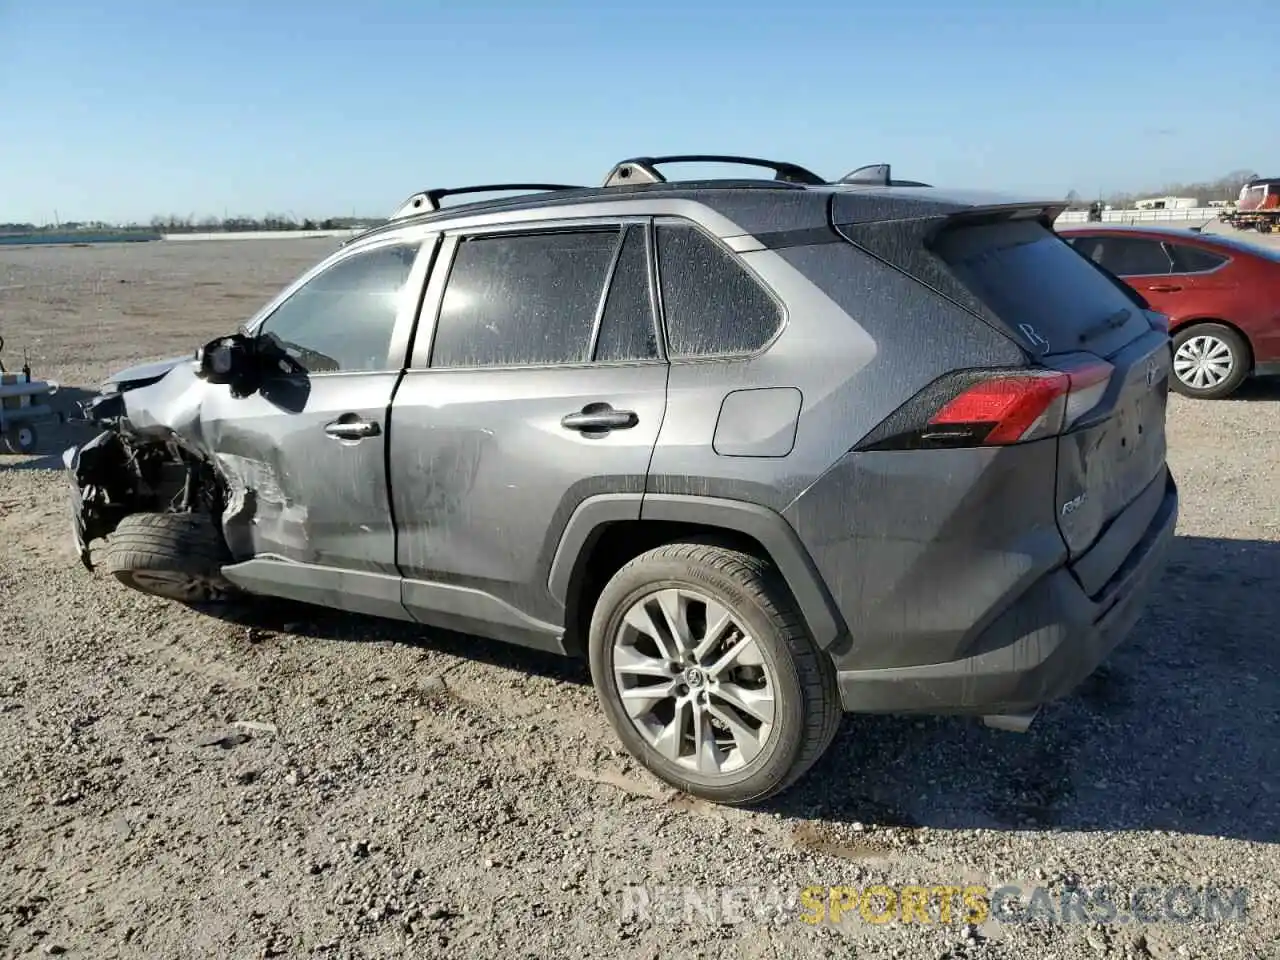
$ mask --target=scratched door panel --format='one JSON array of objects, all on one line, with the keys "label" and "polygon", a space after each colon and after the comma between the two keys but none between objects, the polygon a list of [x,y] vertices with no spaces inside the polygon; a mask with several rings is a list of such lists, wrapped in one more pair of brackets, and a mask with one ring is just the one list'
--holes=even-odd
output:
[{"label": "scratched door panel", "polygon": [[[550,551],[573,509],[592,493],[641,493],[665,407],[667,365],[658,362],[591,368],[408,371],[395,397],[390,482],[399,532],[398,562],[405,578],[465,586],[484,591],[532,617],[554,623],[563,613],[548,590]],[[562,426],[562,418],[599,402],[635,414],[634,426],[594,435]]]},{"label": "scratched door panel", "polygon": [[[236,555],[273,555],[292,560],[361,571],[395,574],[394,541],[385,476],[386,413],[398,373],[379,372],[277,378],[267,383],[260,392],[244,398],[232,398],[225,387],[212,391],[204,406],[202,418],[218,462],[234,487],[232,508],[226,512],[227,537]],[[341,418],[376,424],[377,432],[357,440],[332,437],[324,428]]]}]

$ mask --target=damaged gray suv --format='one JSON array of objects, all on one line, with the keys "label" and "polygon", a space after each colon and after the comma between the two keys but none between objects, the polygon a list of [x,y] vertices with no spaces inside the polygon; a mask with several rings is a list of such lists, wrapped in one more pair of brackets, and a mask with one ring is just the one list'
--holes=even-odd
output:
[{"label": "damaged gray suv", "polygon": [[[446,628],[588,659],[601,707],[627,750],[678,789],[726,804],[754,802],[792,785],[829,747],[843,712],[966,714],[1015,730],[1087,677],[1137,620],[1173,535],[1179,497],[1166,463],[1165,419],[1171,357],[1167,323],[1136,294],[1071,249],[1051,228],[1063,205],[941,191],[870,166],[833,182],[793,164],[738,157],[661,157],[620,162],[597,189],[533,183],[417,193],[390,220],[342,245],[235,332],[182,360],[120,374],[86,408],[103,432],[66,454],[79,555],[135,589],[195,604],[259,594]],[[766,178],[670,180],[657,168],[689,160],[744,164],[773,172]],[[445,196],[502,190],[514,196],[442,206]]]}]

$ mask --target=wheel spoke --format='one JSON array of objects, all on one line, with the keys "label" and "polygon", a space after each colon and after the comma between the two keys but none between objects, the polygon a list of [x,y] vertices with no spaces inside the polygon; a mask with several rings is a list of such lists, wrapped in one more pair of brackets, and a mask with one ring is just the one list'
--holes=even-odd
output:
[{"label": "wheel spoke", "polygon": [[674,650],[668,634],[653,618],[650,611],[644,603],[638,603],[629,609],[624,618],[624,622],[638,633],[650,639],[657,647],[662,656],[668,661],[676,661],[678,657],[678,651]]},{"label": "wheel spoke", "polygon": [[676,695],[678,680],[672,679],[665,682],[623,688],[619,688],[620,697],[628,714],[634,719],[647,718],[659,704]]},{"label": "wheel spoke", "polygon": [[615,649],[613,666],[616,675],[624,675],[671,678],[673,674],[667,660],[651,657],[631,646],[618,645]]},{"label": "wheel spoke", "polygon": [[728,728],[742,763],[748,763],[759,753],[771,727],[761,727],[759,731],[752,729],[730,710],[725,709],[713,703],[708,703],[707,712]]},{"label": "wheel spoke", "polygon": [[724,607],[709,601],[706,606],[707,622],[707,628],[703,638],[697,645],[693,652],[694,661],[700,663],[711,653],[724,637],[726,633],[733,624],[733,619],[731,615]]},{"label": "wheel spoke", "polygon": [[694,649],[695,643],[691,633],[688,618],[689,598],[677,590],[671,589],[660,592],[657,596],[657,603],[664,617],[669,636],[673,638],[676,651],[681,654],[690,653]]},{"label": "wheel spoke", "polygon": [[746,688],[730,681],[719,683],[712,693],[712,697],[722,700],[743,713],[763,724],[772,724],[774,717],[774,700],[771,690],[767,687],[760,689]]},{"label": "wheel spoke", "polygon": [[707,675],[715,680],[727,671],[739,666],[756,666],[762,663],[755,641],[749,635],[744,635],[725,652],[716,662],[705,667]]},{"label": "wheel spoke", "polygon": [[704,775],[720,773],[722,769],[720,749],[716,742],[716,731],[711,722],[711,715],[708,709],[704,707],[695,707],[693,717],[696,734],[696,758],[698,771]]},{"label": "wheel spoke", "polygon": [[693,705],[687,700],[678,700],[672,721],[663,727],[657,737],[650,741],[655,750],[666,759],[674,762],[680,760],[686,731],[693,719]]}]

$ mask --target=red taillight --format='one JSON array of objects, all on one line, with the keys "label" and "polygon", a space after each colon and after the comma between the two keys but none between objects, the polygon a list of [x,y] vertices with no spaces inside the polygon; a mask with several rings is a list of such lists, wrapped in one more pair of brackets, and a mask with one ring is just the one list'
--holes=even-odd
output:
[{"label": "red taillight", "polygon": [[[1032,438],[1036,435],[1055,432],[1061,426],[1061,416],[1054,417],[1055,407],[1061,406],[1058,402],[1070,390],[1070,378],[1061,372],[1046,372],[1022,376],[1007,376],[984,381],[966,390],[945,405],[929,421],[929,428],[942,427],[948,432],[957,428],[984,445],[1002,445]],[[926,437],[935,432],[931,429],[925,432]]]},{"label": "red taillight", "polygon": [[1099,360],[1062,369],[1000,370],[961,370],[935,381],[887,418],[856,449],[919,449],[1009,445],[1055,435],[1067,429],[1099,404],[1106,392],[1114,369],[1109,363]]}]

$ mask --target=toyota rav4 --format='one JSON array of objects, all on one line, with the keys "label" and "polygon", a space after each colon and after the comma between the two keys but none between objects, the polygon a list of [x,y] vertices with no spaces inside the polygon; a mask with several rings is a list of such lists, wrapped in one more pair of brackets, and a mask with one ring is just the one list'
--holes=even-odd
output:
[{"label": "toyota rav4", "polygon": [[[1071,692],[1130,630],[1150,593],[1175,528],[1178,492],[1166,465],[1165,422],[1171,355],[1167,323],[1134,292],[1076,252],[1051,229],[1064,204],[943,191],[871,166],[832,182],[790,162],[706,156],[629,159],[596,188],[543,184],[491,185],[417,193],[387,222],[343,244],[233,333],[184,358],[119,374],[85,408],[103,431],[67,453],[77,550],[130,587],[193,604],[261,594],[467,632],[587,659],[603,712],[626,748],[669,785],[719,802],[754,802],[792,785],[829,747],[843,711],[976,715],[993,725],[1024,730],[1040,705]],[[772,171],[770,178],[672,180],[658,167],[689,160],[746,164]],[[512,196],[440,206],[445,196],[502,190]]]}]

